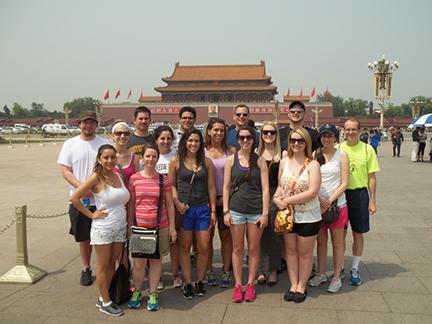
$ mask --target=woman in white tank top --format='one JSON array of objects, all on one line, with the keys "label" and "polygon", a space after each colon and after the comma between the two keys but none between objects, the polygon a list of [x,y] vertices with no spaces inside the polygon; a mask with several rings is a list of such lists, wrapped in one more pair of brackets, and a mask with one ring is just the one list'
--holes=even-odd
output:
[{"label": "woman in white tank top", "polygon": [[[126,203],[130,200],[130,195],[119,175],[113,171],[116,164],[116,150],[112,145],[106,144],[100,147],[97,154],[96,161],[93,174],[83,183],[74,192],[70,199],[73,205],[84,215],[92,220],[92,226],[90,235],[91,239],[91,243],[94,247],[97,257],[97,269],[96,280],[99,288],[100,296],[96,304],[101,312],[105,313],[112,316],[118,316],[124,314],[120,307],[110,300],[108,289],[115,270],[115,264],[119,257],[126,240],[127,221],[126,216]],[[95,198],[97,210],[93,213],[82,204],[81,198],[87,196],[89,191],[93,192]]]},{"label": "woman in white tank top", "polygon": [[337,292],[342,288],[341,273],[343,266],[345,233],[344,230],[348,221],[348,216],[345,195],[345,191],[348,185],[349,177],[349,162],[347,154],[345,152],[335,148],[338,132],[336,126],[327,124],[321,127],[319,139],[320,147],[315,153],[315,157],[320,165],[322,178],[320,190],[318,198],[320,202],[321,212],[325,212],[333,202],[337,201],[337,205],[340,209],[339,214],[339,218],[334,222],[330,224],[322,224],[317,240],[318,271],[315,275],[309,282],[309,286],[316,287],[323,283],[327,282],[327,276],[325,275],[327,252],[328,229],[330,230],[333,249],[333,256],[334,274],[327,291],[333,293]]}]

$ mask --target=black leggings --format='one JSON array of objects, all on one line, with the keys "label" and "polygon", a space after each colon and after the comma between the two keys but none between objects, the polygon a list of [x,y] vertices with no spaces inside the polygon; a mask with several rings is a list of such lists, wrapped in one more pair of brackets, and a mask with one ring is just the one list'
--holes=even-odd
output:
[{"label": "black leggings", "polygon": [[419,143],[418,155],[421,156],[425,155],[424,154],[426,143]]}]

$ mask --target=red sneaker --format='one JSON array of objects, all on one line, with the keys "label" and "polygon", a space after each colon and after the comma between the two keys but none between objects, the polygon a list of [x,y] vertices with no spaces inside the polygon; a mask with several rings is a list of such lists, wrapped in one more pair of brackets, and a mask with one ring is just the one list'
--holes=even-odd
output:
[{"label": "red sneaker", "polygon": [[247,285],[245,292],[245,296],[244,300],[247,302],[251,302],[255,301],[256,297],[256,290],[253,284],[251,283]]},{"label": "red sneaker", "polygon": [[243,302],[243,293],[241,285],[236,284],[233,290],[232,301],[236,303],[240,303]]}]

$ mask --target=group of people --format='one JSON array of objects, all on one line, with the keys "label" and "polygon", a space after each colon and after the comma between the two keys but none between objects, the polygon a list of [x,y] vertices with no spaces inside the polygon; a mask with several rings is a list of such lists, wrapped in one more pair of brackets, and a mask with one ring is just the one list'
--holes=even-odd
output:
[{"label": "group of people", "polygon": [[[80,135],[65,142],[58,158],[63,177],[71,186],[70,209],[71,233],[79,244],[82,266],[80,282],[84,285],[92,285],[90,259],[93,246],[98,260],[96,278],[99,290],[99,297],[96,304],[100,311],[113,316],[123,315],[123,310],[110,299],[108,290],[114,271],[130,233],[131,225],[149,228],[156,228],[160,193],[159,174],[163,174],[163,199],[159,229],[159,243],[160,259],[132,258],[132,296],[128,303],[128,308],[141,308],[144,277],[148,275],[149,291],[147,298],[147,309],[154,312],[160,308],[158,290],[164,289],[161,281],[162,257],[170,252],[173,287],[183,287],[182,293],[185,299],[206,295],[206,286],[233,287],[232,301],[236,303],[256,301],[255,281],[261,284],[275,285],[281,258],[286,259],[290,285],[284,296],[284,300],[302,303],[307,297],[307,286],[317,286],[329,280],[328,292],[335,292],[341,290],[345,248],[345,232],[349,222],[353,232],[353,256],[350,285],[360,285],[362,281],[358,270],[363,248],[363,234],[369,231],[369,215],[375,213],[376,172],[380,171],[374,149],[359,140],[360,124],[356,119],[348,119],[344,126],[346,140],[338,144],[338,129],[333,125],[323,125],[319,131],[302,126],[306,107],[301,101],[294,101],[289,106],[290,127],[281,127],[272,122],[264,122],[259,131],[249,125],[249,108],[245,105],[235,106],[233,113],[234,127],[228,127],[223,119],[211,118],[203,135],[195,126],[196,110],[188,105],[179,111],[180,130],[177,134],[168,126],[159,126],[151,135],[148,130],[151,120],[151,111],[145,107],[138,107],[134,113],[135,132],[131,131],[126,123],[119,121],[112,128],[112,143],[96,135],[97,119],[93,112],[84,113],[80,122]],[[277,211],[286,209],[290,205],[295,207],[293,231],[277,234],[273,228]],[[213,239],[216,226],[221,240],[222,271],[219,281],[213,269]],[[330,231],[333,249],[334,273],[330,281],[325,274],[328,230]],[[338,219],[330,224],[322,224],[322,216],[333,205],[338,205]],[[242,279],[245,241],[247,241],[247,280]],[[191,263],[191,249],[197,252],[196,273],[193,279]],[[312,273],[315,242],[317,242],[318,268]]]},{"label": "group of people", "polygon": [[[427,139],[427,135],[425,131],[425,127],[417,127],[415,128],[417,129],[413,130],[412,135],[413,147],[411,155],[411,161],[416,162],[424,162],[424,157]],[[431,138],[430,151],[429,155],[430,157],[430,161],[432,161],[432,140]]]}]

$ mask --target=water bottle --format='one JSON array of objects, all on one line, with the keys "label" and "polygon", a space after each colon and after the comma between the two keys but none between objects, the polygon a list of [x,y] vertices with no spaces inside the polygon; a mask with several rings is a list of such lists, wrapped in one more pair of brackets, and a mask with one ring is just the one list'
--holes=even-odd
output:
[{"label": "water bottle", "polygon": [[84,198],[83,200],[82,198],[82,203],[85,207],[89,207],[90,203],[90,199],[88,198]]}]

